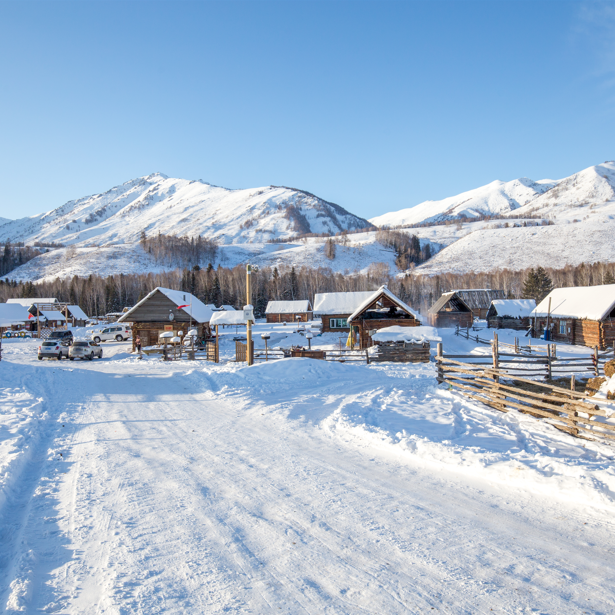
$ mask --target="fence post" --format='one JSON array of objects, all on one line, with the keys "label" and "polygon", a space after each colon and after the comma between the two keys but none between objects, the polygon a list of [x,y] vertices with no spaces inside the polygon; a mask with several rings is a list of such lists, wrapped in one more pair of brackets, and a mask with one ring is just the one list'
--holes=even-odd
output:
[{"label": "fence post", "polygon": [[[498,334],[494,332],[494,338],[492,344],[493,366],[495,370],[499,369],[499,360],[498,356],[499,352],[498,343]],[[499,382],[499,377],[494,373],[494,382]]]},{"label": "fence post", "polygon": [[[576,391],[575,377],[574,373],[571,377],[571,382],[570,386],[572,392]],[[572,431],[573,435],[578,435],[579,432],[577,428],[577,423],[573,419],[573,423],[574,427],[572,427]],[[578,412],[575,411],[573,415],[574,417],[578,417]],[[575,399],[573,395],[571,395],[571,399],[572,399],[574,404]]]},{"label": "fence post", "polygon": [[518,354],[519,352],[519,344],[518,339],[516,336],[514,339],[515,351],[515,353]]},{"label": "fence post", "polygon": [[595,376],[598,377],[599,375],[599,367],[598,356],[599,358],[598,350],[598,346],[594,346],[594,353],[593,360],[594,364]]},{"label": "fence post", "polygon": [[531,354],[531,337],[528,341],[528,353]]},{"label": "fence post", "polygon": [[442,344],[440,341],[437,345],[437,351],[436,360],[438,365],[437,370],[437,379],[438,383],[442,383],[444,380],[443,376],[442,355]]},{"label": "fence post", "polygon": [[460,328],[458,324],[456,326],[455,335],[458,336],[460,331]]},{"label": "fence post", "polygon": [[370,360],[368,352],[368,349],[366,349],[365,351],[366,357],[366,361],[368,366],[370,364]]},{"label": "fence post", "polygon": [[470,327],[468,324],[466,332],[466,337],[468,340],[469,342],[469,333]]},{"label": "fence post", "polygon": [[552,367],[551,360],[552,362],[551,353],[551,345],[549,342],[547,345],[547,379],[550,381],[552,378]]},{"label": "fence post", "polygon": [[557,360],[556,348],[556,344],[554,342],[552,345],[552,358],[555,360]]}]

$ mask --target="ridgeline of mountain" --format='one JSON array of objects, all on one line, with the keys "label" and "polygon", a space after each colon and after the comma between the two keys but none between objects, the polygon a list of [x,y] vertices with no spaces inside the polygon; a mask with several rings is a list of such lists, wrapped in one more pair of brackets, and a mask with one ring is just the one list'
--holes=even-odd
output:
[{"label": "ridgeline of mountain", "polygon": [[137,242],[144,231],[148,237],[159,233],[180,236],[203,236],[225,244],[261,242],[311,233],[335,234],[341,231],[373,227],[369,222],[350,213],[341,207],[301,190],[272,186],[251,189],[233,190],[211,185],[205,182],[170,178],[158,172],[152,175],[131,180],[104,193],[71,201],[47,213],[11,221],[0,226],[0,242],[8,240],[14,241],[72,244],[83,246],[114,245]]}]

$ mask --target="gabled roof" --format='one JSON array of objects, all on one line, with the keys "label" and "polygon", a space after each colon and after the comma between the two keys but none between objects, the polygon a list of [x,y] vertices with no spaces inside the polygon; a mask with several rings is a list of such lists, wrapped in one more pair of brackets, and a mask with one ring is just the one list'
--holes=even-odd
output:
[{"label": "gabled roof", "polygon": [[322,315],[341,314],[339,315],[351,314],[367,299],[373,295],[375,291],[360,291],[356,292],[319,293],[314,296],[314,314]]},{"label": "gabled roof", "polygon": [[309,300],[290,300],[288,301],[269,301],[265,313],[268,314],[281,314],[304,313],[312,310],[311,305]]},{"label": "gabled roof", "polygon": [[491,307],[496,314],[501,317],[522,318],[529,317],[532,311],[537,307],[534,299],[529,299],[507,300],[499,299],[492,301]]},{"label": "gabled roof", "polygon": [[348,322],[350,322],[357,317],[364,311],[377,301],[380,298],[385,296],[398,307],[419,321],[421,316],[398,298],[385,286],[381,286],[378,290],[374,292],[360,304],[348,318]]},{"label": "gabled roof", "polygon": [[66,319],[65,315],[60,311],[53,310],[48,310],[42,311],[42,309],[39,313],[39,321],[46,319],[49,321],[65,321]]},{"label": "gabled roof", "polygon": [[458,295],[457,291],[450,291],[452,292],[443,293],[441,297],[434,303],[428,311],[429,314],[438,314],[445,306],[451,300],[459,312],[464,310],[458,308],[466,308],[469,313],[472,309],[467,305],[463,299]]},{"label": "gabled roof", "polygon": [[122,314],[117,322],[130,322],[130,315],[139,307],[145,303],[158,292],[160,292],[173,302],[177,307],[182,306],[182,310],[191,317],[196,322],[201,324],[210,322],[213,312],[212,308],[204,304],[190,293],[161,287],[157,287],[127,312]]},{"label": "gabled roof", "polygon": [[88,317],[85,313],[79,306],[75,305],[67,305],[68,309],[71,316],[77,320],[86,320],[89,318]]},{"label": "gabled roof", "polygon": [[26,307],[29,307],[33,305],[44,304],[49,304],[58,303],[57,298],[13,298],[7,300],[7,303],[15,304],[19,304]]},{"label": "gabled roof", "polygon": [[218,311],[214,313],[211,319],[210,324],[211,326],[218,325],[244,325],[248,322],[244,319],[243,314],[244,314],[243,310],[235,310],[233,311]]},{"label": "gabled roof", "polygon": [[569,318],[595,320],[604,320],[615,308],[615,285],[602,285],[599,286],[559,288],[552,291],[536,308],[532,313],[532,317],[546,317],[549,311],[549,298],[551,302],[550,316],[557,318]]},{"label": "gabled roof", "polygon": [[30,315],[26,306],[14,303],[10,304],[9,302],[0,304],[0,327],[6,327],[23,323],[28,321]]},{"label": "gabled roof", "polygon": [[225,311],[236,311],[234,307],[230,305],[224,304],[219,308]]},{"label": "gabled roof", "polygon": [[498,299],[505,299],[505,293],[503,290],[487,289],[459,289],[454,291],[464,302],[470,309],[488,309],[490,306],[492,301]]}]

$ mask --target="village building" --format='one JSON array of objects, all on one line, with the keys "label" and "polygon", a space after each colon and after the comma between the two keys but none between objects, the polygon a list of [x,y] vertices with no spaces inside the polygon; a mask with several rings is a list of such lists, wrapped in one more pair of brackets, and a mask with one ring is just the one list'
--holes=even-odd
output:
[{"label": "village building", "polygon": [[493,300],[487,314],[488,328],[523,330],[528,331],[531,325],[530,315],[536,307],[535,299],[519,299],[515,300],[500,299]]},{"label": "village building", "polygon": [[370,294],[347,318],[347,322],[353,333],[353,343],[358,345],[361,350],[367,348],[375,344],[371,336],[381,329],[395,326],[408,327],[416,327],[421,324],[420,315],[392,293],[386,286],[382,286],[376,291]]},{"label": "village building", "polygon": [[354,292],[318,293],[314,295],[314,303],[313,316],[321,318],[322,324],[321,332],[349,332],[348,318],[360,305],[374,294],[374,291],[358,291]]},{"label": "village building", "polygon": [[457,291],[452,291],[443,294],[428,311],[428,317],[431,326],[438,328],[446,328],[457,327],[466,328],[471,326],[473,322],[474,316],[471,309],[459,295]]},{"label": "village building", "polygon": [[531,314],[534,333],[539,336],[543,335],[545,328],[549,329],[551,340],[571,344],[592,347],[597,346],[601,349],[611,348],[615,342],[615,285],[603,285],[599,286],[559,288],[552,291],[535,309]]},{"label": "village building", "polygon": [[88,317],[85,313],[79,306],[75,305],[67,305],[66,309],[67,309],[68,314],[67,314],[69,322],[74,327],[85,327]]},{"label": "village building", "polygon": [[212,308],[207,306],[194,296],[187,292],[157,287],[118,319],[118,322],[132,323],[132,333],[133,353],[136,346],[136,337],[140,337],[142,347],[151,346],[158,344],[159,335],[167,330],[185,336],[190,329],[196,329],[199,338],[205,338],[210,336],[210,323],[213,312]]},{"label": "village building", "polygon": [[305,322],[313,320],[313,312],[311,304],[309,300],[290,300],[286,301],[269,301],[265,313],[267,323],[296,322]]},{"label": "village building", "polygon": [[27,328],[31,316],[27,308],[20,304],[1,303],[0,306],[0,334],[8,330],[17,331]]},{"label": "village building", "polygon": [[503,290],[489,289],[461,289],[454,291],[471,310],[474,318],[481,319],[485,319],[488,311],[491,305],[492,301],[506,298],[506,294]]}]

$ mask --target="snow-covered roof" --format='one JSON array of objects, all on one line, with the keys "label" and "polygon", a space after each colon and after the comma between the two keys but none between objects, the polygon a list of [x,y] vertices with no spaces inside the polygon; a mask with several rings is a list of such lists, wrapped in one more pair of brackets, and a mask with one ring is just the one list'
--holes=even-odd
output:
[{"label": "snow-covered roof", "polygon": [[532,311],[537,307],[534,299],[527,299],[507,300],[499,299],[492,301],[492,305],[495,311],[498,316],[516,318],[524,318],[529,317]]},{"label": "snow-covered roof", "polygon": [[0,304],[0,326],[5,327],[22,323],[28,321],[30,315],[26,306],[19,304],[9,304],[9,302]]},{"label": "snow-covered roof", "polygon": [[199,323],[209,323],[214,312],[212,308],[206,305],[190,293],[161,287],[157,287],[127,312],[122,314],[117,322],[123,322],[130,321],[130,314],[151,298],[158,291],[165,295],[169,299],[178,307],[182,306],[181,309]]},{"label": "snow-covered roof", "polygon": [[85,313],[79,306],[75,305],[70,305],[69,304],[68,309],[71,315],[77,320],[86,320],[89,318],[88,317]]},{"label": "snow-covered roof", "polygon": [[210,323],[211,326],[218,325],[244,325],[248,323],[243,317],[243,311],[234,310],[236,311],[219,311],[213,314]]},{"label": "snow-covered roof", "polygon": [[230,305],[225,304],[221,306],[221,309],[227,311],[236,311],[234,307]]},{"label": "snow-covered roof", "polygon": [[551,302],[550,309],[551,316],[557,318],[570,318],[594,320],[601,320],[608,316],[615,308],[615,285],[602,285],[598,286],[559,288],[553,290],[536,308],[530,316],[537,317],[547,317],[549,310],[549,298]]},{"label": "snow-covered roof", "polygon": [[49,304],[58,303],[57,298],[13,298],[7,300],[7,303],[18,304],[27,307],[34,305],[43,304]]},{"label": "snow-covered roof", "polygon": [[311,305],[309,300],[290,300],[288,301],[269,301],[265,313],[268,314],[282,314],[303,313],[311,311]]},{"label": "snow-covered roof", "polygon": [[46,319],[50,321],[65,321],[66,319],[65,315],[62,312],[54,310],[48,310],[42,311],[42,309],[39,313],[39,320],[42,320]]},{"label": "snow-covered roof", "polygon": [[372,340],[381,342],[394,341],[420,342],[429,341],[442,341],[436,328],[429,326],[406,327],[400,326],[391,326],[379,330],[372,336]]},{"label": "snow-covered roof", "polygon": [[358,291],[354,292],[320,293],[314,295],[314,314],[322,315],[341,314],[339,315],[352,314],[365,300],[374,295],[374,291]]},{"label": "snow-covered roof", "polygon": [[415,319],[420,320],[420,315],[397,297],[385,286],[381,286],[377,291],[375,291],[359,305],[347,319],[349,323],[355,318],[366,308],[380,296],[382,295],[387,297],[394,303],[403,310],[414,317]]}]

